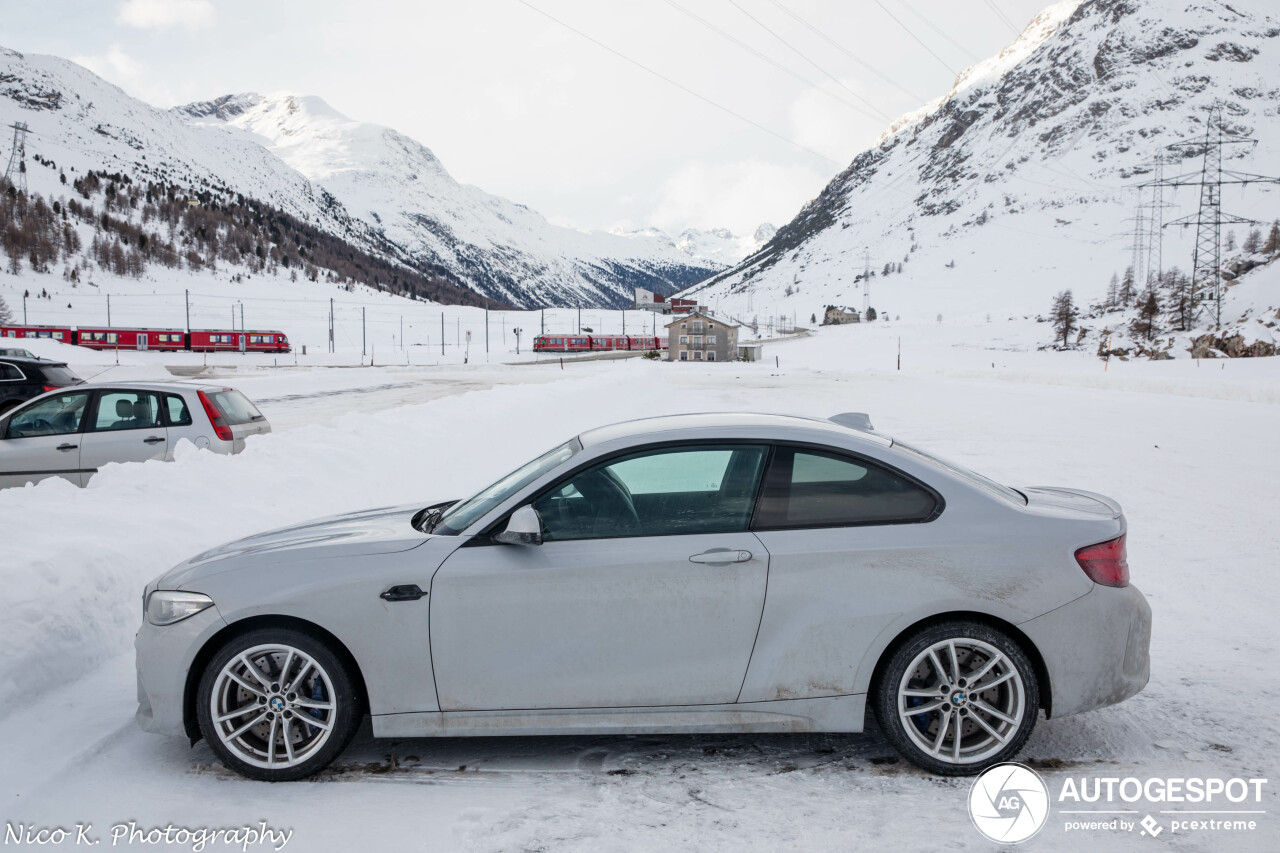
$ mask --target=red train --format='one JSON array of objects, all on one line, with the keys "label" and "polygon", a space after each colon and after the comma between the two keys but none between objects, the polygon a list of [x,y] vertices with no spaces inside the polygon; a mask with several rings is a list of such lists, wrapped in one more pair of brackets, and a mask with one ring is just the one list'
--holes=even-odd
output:
[{"label": "red train", "polygon": [[541,335],[534,338],[534,352],[541,352],[638,351],[665,350],[669,346],[666,338],[646,336],[552,335]]},{"label": "red train", "polygon": [[111,349],[212,352],[216,351],[288,353],[291,349],[286,334],[276,330],[192,330],[188,333],[181,329],[96,327],[17,326],[0,326],[0,343],[6,339],[43,338],[100,350]]}]

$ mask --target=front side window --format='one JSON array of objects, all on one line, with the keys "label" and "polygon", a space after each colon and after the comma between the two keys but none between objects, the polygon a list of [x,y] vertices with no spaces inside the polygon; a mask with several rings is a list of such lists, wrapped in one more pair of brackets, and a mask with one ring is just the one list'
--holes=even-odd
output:
[{"label": "front side window", "polygon": [[447,535],[456,535],[466,529],[509,497],[548,473],[578,452],[580,446],[575,438],[534,459],[467,499],[451,506],[442,516],[433,532]]},{"label": "front side window", "polygon": [[103,431],[156,428],[161,426],[159,402],[159,397],[156,393],[136,391],[111,391],[102,393],[99,400],[96,416],[91,426],[94,431]]},{"label": "front side window", "polygon": [[748,525],[767,448],[755,445],[670,447],[634,453],[583,470],[537,498],[533,504],[542,519],[546,540],[569,540],[634,536],[658,536],[745,531]]},{"label": "front side window", "polygon": [[43,399],[14,414],[9,424],[6,437],[13,438],[71,434],[79,431],[89,396],[88,392],[78,392],[57,395]]},{"label": "front side window", "polygon": [[755,521],[756,529],[865,525],[924,521],[933,517],[939,500],[929,491],[901,475],[867,461],[834,454],[779,446],[766,479]]}]

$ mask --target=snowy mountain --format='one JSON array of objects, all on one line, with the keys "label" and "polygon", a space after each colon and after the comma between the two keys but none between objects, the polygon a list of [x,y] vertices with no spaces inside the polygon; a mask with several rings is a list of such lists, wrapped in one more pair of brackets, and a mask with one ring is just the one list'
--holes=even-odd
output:
[{"label": "snowy mountain", "polygon": [[[195,188],[226,188],[269,204],[318,225],[329,232],[367,243],[371,236],[367,227],[351,218],[331,196],[254,141],[224,128],[193,128],[178,117],[141,102],[75,63],[54,56],[26,55],[0,47],[0,123],[26,122],[31,131],[26,143],[29,190],[55,197],[68,191],[62,173],[71,178],[93,170],[130,174],[134,179],[155,180]],[[10,139],[5,138],[6,162]]]},{"label": "snowy mountain", "polygon": [[773,236],[777,230],[771,223],[763,223],[750,235],[739,235],[726,228],[702,229],[685,229],[674,239],[664,231],[654,227],[631,230],[616,230],[611,233],[633,239],[658,241],[673,246],[695,262],[718,268],[733,266],[761,249]]},{"label": "snowy mountain", "polygon": [[[1164,155],[1163,177],[1200,174],[1203,146],[1167,150],[1169,143],[1204,138],[1209,107],[1220,102],[1226,130],[1257,141],[1227,147],[1225,169],[1280,174],[1280,20],[1264,0],[1068,0],[1043,10],[1003,52],[962,72],[950,93],[889,125],[877,144],[862,153],[770,240],[761,253],[686,292],[738,316],[773,314],[807,318],[829,304],[862,306],[865,271],[870,303],[883,316],[914,318],[1046,311],[1055,292],[1072,287],[1079,301],[1101,300],[1110,277],[1133,263],[1136,233],[1139,267],[1191,269],[1194,228],[1150,229],[1154,198],[1135,186],[1156,176],[1156,157]],[[1268,223],[1280,213],[1280,186],[1255,184],[1223,191],[1224,209]],[[1189,215],[1194,223],[1200,187],[1164,190],[1160,212],[1165,223]],[[1142,226],[1134,222],[1139,203],[1146,204]]]},{"label": "snowy mountain", "polygon": [[172,113],[195,127],[215,129],[257,143],[340,201],[351,215],[365,222],[419,263],[482,294],[524,307],[546,304],[629,305],[634,285],[666,293],[700,280],[728,265],[678,250],[664,235],[623,236],[601,232],[583,232],[554,225],[529,208],[455,181],[428,148],[390,128],[351,120],[318,98],[287,93],[268,95],[248,93],[177,107]]}]

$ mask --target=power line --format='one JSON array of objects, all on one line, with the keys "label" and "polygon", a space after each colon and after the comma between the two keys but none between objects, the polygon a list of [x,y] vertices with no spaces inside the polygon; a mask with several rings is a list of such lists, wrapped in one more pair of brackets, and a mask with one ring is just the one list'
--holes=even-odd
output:
[{"label": "power line", "polygon": [[831,38],[825,33],[784,5],[776,0],[769,0],[772,4],[799,23],[817,35],[833,47],[842,52],[856,63],[917,101],[922,102],[928,100],[923,96],[918,94],[863,60],[857,54]]},{"label": "power line", "polygon": [[877,5],[931,55],[951,73],[958,76],[958,72],[947,63],[922,40],[902,21],[896,16],[879,0],[875,0]]},{"label": "power line", "polygon": [[981,61],[981,57],[977,56],[958,42],[950,37],[945,31],[933,23],[929,18],[918,11],[905,0],[898,1],[935,32],[975,62]]},{"label": "power line", "polygon": [[[807,78],[752,47],[714,24],[673,0],[663,0],[669,5],[747,51],[756,57],[847,107],[865,114],[869,114],[866,110],[843,99],[832,93],[820,88],[813,82]],[[877,112],[876,118],[883,117]]]},{"label": "power line", "polygon": [[762,21],[750,13],[735,0],[729,0],[729,3],[784,45],[822,73],[829,79],[854,97],[863,102],[881,118],[886,121],[892,121],[891,117],[881,111],[865,98],[852,90],[836,77],[810,58]]},{"label": "power line", "polygon": [[756,128],[792,146],[841,168],[845,165],[781,134],[688,87],[636,60],[524,0],[515,0],[522,5],[633,65],[735,118]]},{"label": "power line", "polygon": [[984,0],[985,3],[1004,25],[1009,28],[1013,34],[1018,35],[1019,31],[1013,23],[1001,9],[995,4],[994,0]]},{"label": "power line", "polygon": [[903,86],[895,80],[864,61],[855,53],[834,40],[818,28],[781,3],[776,0],[769,0],[772,4],[858,64],[883,80],[906,94],[918,102],[923,103],[928,99]]}]

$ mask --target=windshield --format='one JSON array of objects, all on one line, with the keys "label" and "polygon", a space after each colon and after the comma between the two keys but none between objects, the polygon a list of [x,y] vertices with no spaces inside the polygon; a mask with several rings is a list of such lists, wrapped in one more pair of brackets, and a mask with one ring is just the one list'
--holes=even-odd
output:
[{"label": "windshield", "polygon": [[901,442],[895,439],[892,446],[896,449],[903,451],[924,462],[962,479],[995,496],[1019,505],[1026,505],[1026,499],[1020,492],[996,482],[965,467],[948,461]]},{"label": "windshield", "polygon": [[455,535],[463,531],[509,497],[575,455],[581,447],[576,438],[523,465],[466,500],[453,505],[443,515],[433,532],[448,535]]},{"label": "windshield", "polygon": [[48,384],[54,384],[62,386],[77,384],[83,382],[76,374],[64,366],[43,366],[42,369]]}]

